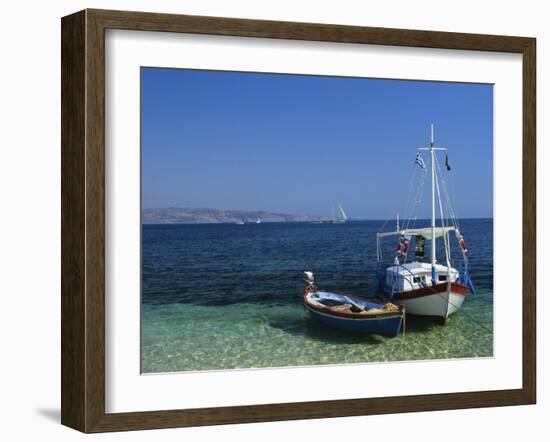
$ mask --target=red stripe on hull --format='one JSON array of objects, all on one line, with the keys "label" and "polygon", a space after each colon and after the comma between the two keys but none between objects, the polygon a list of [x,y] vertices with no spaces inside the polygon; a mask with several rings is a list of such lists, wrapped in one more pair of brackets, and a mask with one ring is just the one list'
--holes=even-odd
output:
[{"label": "red stripe on hull", "polygon": [[[406,300],[424,297],[439,293],[447,292],[447,283],[441,283],[433,286],[425,287],[420,289],[412,290],[404,292],[396,293],[393,298],[395,301]],[[451,283],[450,292],[458,295],[467,296],[468,287],[458,283],[455,282]]]}]

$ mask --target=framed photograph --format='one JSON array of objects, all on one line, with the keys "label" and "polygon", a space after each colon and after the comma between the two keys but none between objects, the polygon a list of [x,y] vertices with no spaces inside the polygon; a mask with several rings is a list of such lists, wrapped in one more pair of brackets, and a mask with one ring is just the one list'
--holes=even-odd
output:
[{"label": "framed photograph", "polygon": [[83,433],[528,404],[536,403],[536,273],[535,38],[97,10],[87,10],[62,18],[62,423]]}]

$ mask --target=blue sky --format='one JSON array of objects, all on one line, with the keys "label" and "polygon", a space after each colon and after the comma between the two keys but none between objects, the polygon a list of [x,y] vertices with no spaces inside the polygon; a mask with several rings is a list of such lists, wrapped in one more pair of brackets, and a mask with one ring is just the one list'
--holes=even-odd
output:
[{"label": "blue sky", "polygon": [[[142,68],[142,208],[181,207],[204,207],[222,209],[261,210],[294,214],[329,215],[333,205],[340,202],[352,219],[391,219],[405,207],[417,147],[429,145],[430,124],[434,123],[436,145],[447,147],[452,171],[444,176],[455,191],[454,198],[460,217],[492,217],[493,90],[492,85],[271,74]],[[419,215],[428,215],[428,206],[421,208]]]}]

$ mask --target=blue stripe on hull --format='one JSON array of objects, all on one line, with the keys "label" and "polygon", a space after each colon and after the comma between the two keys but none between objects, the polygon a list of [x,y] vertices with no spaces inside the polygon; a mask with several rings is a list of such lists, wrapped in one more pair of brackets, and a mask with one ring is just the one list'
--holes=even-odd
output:
[{"label": "blue stripe on hull", "polygon": [[368,333],[383,334],[393,336],[398,335],[401,329],[403,320],[402,315],[391,316],[384,318],[358,319],[349,319],[330,315],[318,312],[312,309],[308,308],[308,310],[312,317],[318,321],[328,326],[345,331],[363,333]]}]

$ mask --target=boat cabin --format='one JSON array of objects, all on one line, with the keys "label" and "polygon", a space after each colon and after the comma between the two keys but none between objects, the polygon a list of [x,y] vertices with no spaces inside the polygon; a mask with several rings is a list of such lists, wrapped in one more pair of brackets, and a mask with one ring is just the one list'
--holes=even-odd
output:
[{"label": "boat cabin", "polygon": [[[386,287],[393,288],[393,292],[403,292],[423,288],[432,285],[432,267],[430,263],[418,262],[413,262],[391,266],[386,269]],[[445,265],[436,264],[435,268],[436,278],[436,284],[445,283],[450,278],[451,282],[455,282],[459,276],[459,272],[453,268],[448,269]]]}]

